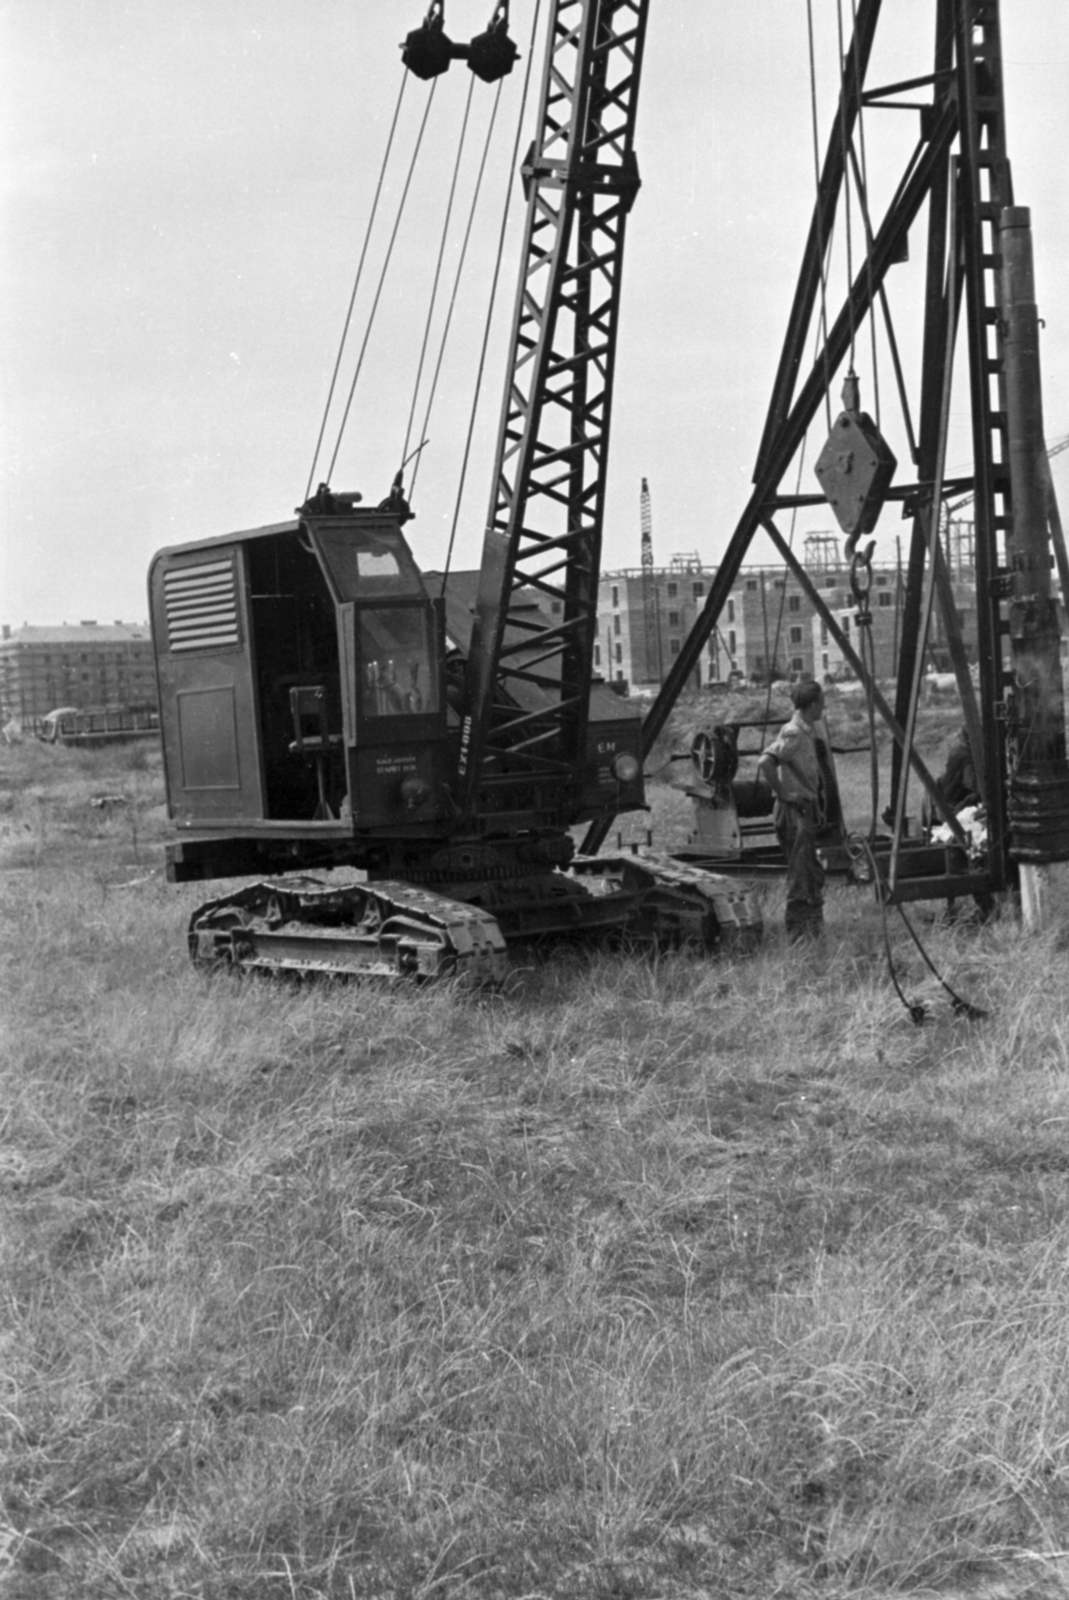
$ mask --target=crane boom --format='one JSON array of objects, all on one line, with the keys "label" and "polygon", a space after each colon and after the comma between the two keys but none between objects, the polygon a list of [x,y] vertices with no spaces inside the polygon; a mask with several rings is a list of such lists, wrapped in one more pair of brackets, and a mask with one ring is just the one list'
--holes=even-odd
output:
[{"label": "crane boom", "polygon": [[[467,672],[460,745],[459,798],[463,821],[497,814],[505,827],[555,811],[562,825],[572,817],[585,736],[593,654],[625,225],[639,185],[634,132],[649,0],[553,0],[543,73],[539,126],[522,171],[527,197],[526,227]],[[560,607],[535,615],[519,596],[533,591]]]}]

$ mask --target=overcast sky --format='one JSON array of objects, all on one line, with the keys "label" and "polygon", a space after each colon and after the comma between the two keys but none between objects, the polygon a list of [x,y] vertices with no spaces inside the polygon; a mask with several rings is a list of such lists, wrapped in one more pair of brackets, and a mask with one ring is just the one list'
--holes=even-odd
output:
[{"label": "overcast sky", "polygon": [[[3,139],[0,619],[10,623],[144,618],[147,562],[159,546],[285,519],[303,495],[400,79],[398,41],[422,19],[423,0],[0,0],[0,135]],[[643,185],[629,224],[604,553],[607,568],[639,564],[639,478],[650,478],[657,561],[690,550],[715,562],[744,506],[814,192],[805,0],[652,0],[637,145]],[[1003,46],[1016,200],[1033,208],[1048,444],[1069,434],[1069,4],[1056,0],[1003,0]],[[470,75],[457,65],[439,84],[416,177],[332,483],[381,499],[399,462],[450,177]],[[451,523],[523,72],[506,80],[477,228],[417,486],[411,541],[423,566],[441,565]],[[476,565],[486,511],[523,212],[515,183],[512,223],[453,565]],[[870,84],[928,70],[933,0],[886,0]],[[360,339],[428,88],[410,80],[354,322]],[[917,131],[916,114],[879,112],[865,118],[877,214]],[[915,227],[910,266],[895,268],[888,287],[907,361],[916,362],[923,230]],[[822,147],[833,106],[837,0],[815,0]],[[466,206],[495,91],[477,83],[457,207]],[[463,39],[485,27],[492,0],[447,0],[447,29]],[[967,390],[958,387],[948,467],[968,471]],[[881,350],[882,422],[901,460],[906,453]],[[512,0],[512,29],[526,59],[535,0]],[[873,409],[872,363],[864,340],[856,357],[865,407]],[[878,555],[891,559],[901,523],[884,514]],[[1064,513],[1069,513],[1069,450],[1054,463]],[[831,527],[825,514],[798,529]],[[533,95],[522,148],[532,135]]]}]

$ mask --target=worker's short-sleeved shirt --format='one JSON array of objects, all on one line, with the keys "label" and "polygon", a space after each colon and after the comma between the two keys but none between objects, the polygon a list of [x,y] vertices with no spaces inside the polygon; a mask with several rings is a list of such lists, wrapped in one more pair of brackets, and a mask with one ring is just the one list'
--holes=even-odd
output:
[{"label": "worker's short-sleeved shirt", "polygon": [[823,817],[825,806],[825,785],[818,750],[818,737],[800,712],[796,711],[777,737],[767,748],[765,753],[777,762],[781,787],[785,798],[790,801],[817,801],[818,816]]}]

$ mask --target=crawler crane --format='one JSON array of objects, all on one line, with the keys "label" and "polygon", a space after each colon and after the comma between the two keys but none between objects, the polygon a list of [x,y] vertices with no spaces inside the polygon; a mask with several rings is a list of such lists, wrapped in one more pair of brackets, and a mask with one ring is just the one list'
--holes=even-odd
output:
[{"label": "crawler crane", "polygon": [[[188,934],[194,960],[267,970],[499,978],[509,941],[605,934],[743,947],[760,936],[760,916],[747,890],[726,877],[654,855],[576,856],[571,829],[645,806],[638,715],[594,678],[596,608],[625,226],[640,183],[633,141],[649,0],[552,0],[536,135],[522,172],[529,201],[487,529],[473,611],[447,582],[435,595],[402,531],[410,513],[399,486],[376,510],[323,484],[288,522],[166,549],[152,561],[150,587],[168,798],[178,837],[167,853],[172,881],[253,875],[259,880],[200,907]],[[489,81],[510,71],[516,53],[507,36],[507,6],[497,5],[488,33],[461,47],[446,37],[440,0],[405,41],[405,64],[418,78],[434,78],[459,57]],[[348,879],[292,876],[304,868],[353,869]]]}]

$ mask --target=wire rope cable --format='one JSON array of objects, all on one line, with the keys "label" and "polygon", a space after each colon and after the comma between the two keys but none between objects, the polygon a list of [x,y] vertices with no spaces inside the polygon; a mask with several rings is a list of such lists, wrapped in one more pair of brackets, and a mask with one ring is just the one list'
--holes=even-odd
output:
[{"label": "wire rope cable", "polygon": [[409,454],[409,446],[430,335],[458,180],[463,154],[476,78],[471,74],[448,196],[417,368],[401,455],[402,473]]},{"label": "wire rope cable", "polygon": [[819,261],[820,291],[820,308],[819,330],[823,343],[823,355],[825,398],[828,430],[831,431],[832,421],[830,402],[831,377],[828,365],[827,338],[827,243],[824,238],[819,146],[818,113],[812,0],[806,0],[811,123],[816,196],[817,200],[815,214]]},{"label": "wire rope cable", "polygon": [[477,411],[480,395],[504,249],[505,238],[512,200],[513,177],[516,167],[530,82],[537,30],[541,9],[541,0],[536,0],[523,85],[509,170],[505,201],[503,207],[494,267],[482,339],[474,392],[467,430],[460,474],[442,579],[442,594],[449,573],[469,461]]},{"label": "wire rope cable", "polygon": [[404,212],[412,180],[438,83],[437,77],[433,82],[424,109],[398,208],[357,361],[327,475],[328,483],[332,477],[358,383],[390,262]]},{"label": "wire rope cable", "polygon": [[[847,840],[847,847],[855,861],[862,857],[866,860],[868,875],[876,886],[881,916],[881,933],[891,982],[900,1001],[917,1027],[923,1025],[927,1016],[927,1008],[922,1002],[909,1000],[903,990],[896,969],[887,916],[887,899],[879,892],[880,880],[878,866],[871,844],[862,837],[854,835]],[[936,968],[900,902],[894,901],[897,911],[928,970],[948,995],[955,1015],[969,1021],[985,1020],[991,1013],[961,996]]]},{"label": "wire rope cable", "polygon": [[857,0],[851,0],[853,73],[855,89],[858,97],[857,123],[860,152],[860,174],[858,174],[852,139],[850,152],[865,238],[865,258],[868,294],[874,410],[877,429],[881,426],[881,413],[875,305],[875,294],[873,256],[873,237],[868,202],[868,176],[864,113],[864,98],[861,92],[861,73],[858,51]]},{"label": "wire rope cable", "polygon": [[310,495],[328,418],[334,395],[338,377],[380,198],[409,73],[406,66],[401,82],[377,183],[341,337],[314,452],[305,493],[305,501]]},{"label": "wire rope cable", "polygon": [[[476,212],[501,99],[503,80],[499,80],[494,98],[458,261],[451,295],[444,323],[433,375],[429,387],[420,438],[426,443],[431,415],[451,327]],[[418,454],[409,492],[410,502],[414,495],[422,456]]]},{"label": "wire rope cable", "polygon": [[838,36],[839,73],[840,81],[839,110],[840,155],[845,195],[845,236],[847,291],[847,305],[850,328],[850,348],[849,373],[854,375],[856,331],[852,292],[853,284],[852,203],[846,115],[847,109],[846,101],[847,67],[844,46],[842,0],[837,0],[836,9]]},{"label": "wire rope cable", "polygon": [[[781,589],[771,653],[771,660],[766,663],[768,677],[766,697],[760,739],[760,749],[763,753],[765,736],[769,723],[773,682],[773,675],[778,653],[787,598],[785,577]],[[801,442],[795,493],[795,503],[792,507],[787,545],[792,549],[797,517],[797,498],[800,491],[808,438],[808,429]],[[783,571],[786,575],[786,564]]]},{"label": "wire rope cable", "polygon": [[876,710],[873,689],[876,679],[876,657],[870,599],[872,583],[871,557],[873,541],[862,551],[856,550],[851,561],[850,584],[856,607],[855,618],[859,657],[867,677],[865,698],[868,718],[870,763],[870,794],[871,806],[869,838],[872,842],[877,837],[879,793],[879,766],[876,733]]}]

